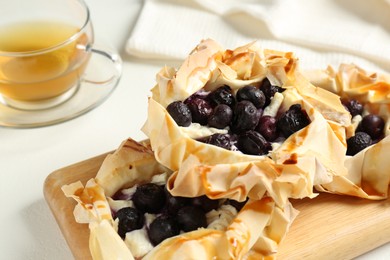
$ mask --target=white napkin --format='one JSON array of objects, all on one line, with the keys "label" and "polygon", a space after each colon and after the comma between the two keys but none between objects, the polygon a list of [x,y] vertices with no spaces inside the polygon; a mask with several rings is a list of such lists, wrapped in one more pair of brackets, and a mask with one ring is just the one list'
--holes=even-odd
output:
[{"label": "white napkin", "polygon": [[145,0],[143,8],[126,46],[127,52],[132,55],[143,58],[183,60],[201,39],[212,38],[227,48],[234,48],[257,39],[263,47],[278,50],[295,52],[300,59],[301,66],[305,69],[324,68],[328,65],[332,65],[336,67],[341,63],[354,63],[368,70],[383,71],[390,71],[390,14],[389,0],[342,0],[338,1],[322,0],[190,0],[183,1],[162,0]]}]

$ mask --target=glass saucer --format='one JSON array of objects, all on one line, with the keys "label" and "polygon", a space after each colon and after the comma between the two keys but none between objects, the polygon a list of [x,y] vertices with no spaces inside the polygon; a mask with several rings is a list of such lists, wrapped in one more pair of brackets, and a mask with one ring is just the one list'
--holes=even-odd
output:
[{"label": "glass saucer", "polygon": [[122,71],[122,62],[119,55],[92,49],[92,54],[83,78],[70,98],[62,103],[50,108],[38,110],[27,110],[17,109],[0,102],[0,126],[19,128],[31,128],[52,125],[66,121],[82,115],[96,107],[106,100],[116,87],[120,79]]}]

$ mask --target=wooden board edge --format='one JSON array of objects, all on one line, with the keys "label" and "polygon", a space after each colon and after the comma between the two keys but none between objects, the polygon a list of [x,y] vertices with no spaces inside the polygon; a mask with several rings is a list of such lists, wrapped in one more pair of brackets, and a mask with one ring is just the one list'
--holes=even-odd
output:
[{"label": "wooden board edge", "polygon": [[[73,212],[76,202],[72,199],[66,198],[61,189],[63,185],[72,183],[79,180],[84,184],[91,178],[95,177],[97,172],[108,153],[100,155],[57,170],[49,174],[44,181],[43,190],[44,197],[67,243],[75,259],[92,259],[89,250],[89,229],[87,224],[83,224],[77,223],[74,217]],[[74,234],[74,230],[69,229],[70,226],[78,228],[78,234]]]},{"label": "wooden board edge", "polygon": [[[279,247],[279,251],[277,255],[278,259],[306,259],[310,260],[321,259],[352,259],[380,246],[390,242],[390,198],[385,200],[375,201],[349,196],[337,195],[326,193],[322,193],[315,199],[315,203],[311,203],[311,199],[296,200],[292,200],[293,206],[301,212],[292,224],[289,231]],[[322,205],[331,206],[334,211],[327,219],[322,219],[318,216],[321,220],[317,222],[316,212],[321,213],[321,209]],[[349,224],[345,225],[345,210],[352,212],[347,216],[350,220]],[[311,240],[318,240],[322,242],[321,246],[314,246]],[[310,232],[306,232],[305,226],[318,227]],[[379,209],[383,209],[380,215],[374,215]],[[344,222],[338,221],[340,216],[344,218]],[[310,211],[304,210],[310,206]],[[355,221],[362,218],[364,220]]]}]

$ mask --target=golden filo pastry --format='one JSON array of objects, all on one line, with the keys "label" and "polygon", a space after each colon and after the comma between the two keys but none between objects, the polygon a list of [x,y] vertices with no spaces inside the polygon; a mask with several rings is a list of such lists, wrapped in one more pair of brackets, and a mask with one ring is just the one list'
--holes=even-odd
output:
[{"label": "golden filo pastry", "polygon": [[[126,233],[126,238],[121,238],[118,234],[118,223],[113,217],[112,211],[120,203],[127,203],[119,200],[114,201],[115,194],[121,189],[131,188],[135,185],[151,182],[157,176],[168,176],[172,173],[156,161],[150,148],[129,138],[113,153],[107,156],[95,178],[89,180],[84,187],[79,181],[62,187],[65,195],[74,199],[78,202],[74,212],[77,222],[88,224],[90,230],[89,247],[93,259],[216,259],[260,259],[267,256],[271,257],[277,250],[278,245],[285,235],[290,225],[297,214],[289,202],[282,208],[276,205],[272,198],[264,196],[261,200],[248,200],[240,211],[232,213],[228,223],[199,229],[189,232],[183,232],[176,236],[166,239],[156,246],[150,246],[149,242],[141,243],[145,238],[139,235],[133,236],[132,232]],[[223,215],[220,211],[215,215]]]},{"label": "golden filo pastry", "polygon": [[[316,190],[377,199],[386,196],[390,174],[377,170],[378,162],[385,170],[390,166],[383,151],[388,151],[389,115],[388,94],[367,94],[367,84],[375,84],[371,89],[386,90],[386,80],[369,75],[360,69],[355,73],[352,66],[339,73],[331,70],[302,74],[298,68],[298,60],[292,53],[261,49],[256,41],[232,50],[225,49],[213,40],[206,39],[197,46],[178,69],[165,67],[157,74],[156,84],[148,101],[148,116],[142,130],[150,139],[146,142],[138,143],[131,139],[125,140],[115,152],[107,156],[96,176],[84,185],[80,182],[62,186],[65,195],[78,201],[74,213],[77,222],[88,224],[90,231],[89,246],[93,259],[273,259],[281,242],[298,213],[292,206],[289,200],[317,196]],[[217,203],[216,207],[206,213],[207,225],[188,231],[183,230],[155,243],[150,235],[154,221],[165,214],[162,209],[157,213],[143,212],[143,226],[123,233],[119,212],[124,208],[132,208],[136,202],[134,198],[138,188],[150,184],[165,188],[163,196],[188,199],[193,202],[201,197]],[[223,90],[221,99],[233,94],[237,100],[230,105],[236,108],[245,103],[245,112],[256,118],[256,125],[250,120],[244,123],[230,123],[222,127],[214,122],[190,122],[184,117],[185,125],[168,108],[177,101],[181,110],[184,103],[196,99],[205,100],[219,89]],[[339,99],[355,95],[366,105],[365,112],[380,114],[385,120],[385,138],[354,156],[347,156],[348,141],[356,132],[357,123]],[[266,87],[272,88],[272,96],[266,96],[263,105],[256,106],[238,98],[243,89],[252,91],[250,87],[267,92]],[[277,125],[278,133],[265,132],[264,137],[259,138],[257,122],[263,117],[278,119],[270,122]],[[207,105],[195,103],[207,111]],[[242,143],[249,144],[249,149],[243,149]],[[229,120],[236,120],[233,114]],[[362,86],[361,92],[355,89]],[[278,126],[279,122],[287,125]]]},{"label": "golden filo pastry", "polygon": [[[388,189],[390,182],[390,160],[387,158],[390,151],[390,77],[388,74],[370,72],[353,64],[342,64],[336,69],[330,66],[323,70],[314,70],[305,72],[305,76],[314,84],[337,94],[341,96],[346,102],[354,100],[360,103],[362,107],[362,113],[358,115],[354,116],[351,127],[347,128],[347,138],[353,137],[357,132],[361,131],[359,126],[363,118],[367,115],[376,115],[381,117],[384,121],[382,133],[380,137],[373,141],[373,144],[353,155],[348,155],[344,162],[348,170],[348,174],[344,176],[336,176],[331,183],[315,186],[320,191],[350,195],[370,199],[385,199],[388,195]],[[370,128],[375,129],[373,124]]]},{"label": "golden filo pastry", "polygon": [[[298,70],[298,60],[292,53],[261,49],[256,42],[231,50],[224,49],[212,40],[208,39],[201,42],[190,54],[179,69],[165,67],[157,74],[157,84],[152,90],[152,95],[149,99],[148,117],[142,131],[150,138],[151,147],[158,161],[175,172],[168,181],[170,192],[178,196],[197,196],[205,194],[212,198],[232,198],[241,201],[248,197],[255,200],[260,199],[266,194],[276,194],[273,199],[281,203],[290,198],[314,197],[311,186],[330,182],[335,175],[346,175],[347,171],[344,165],[346,146],[345,128],[351,126],[351,116],[341,103],[339,96],[321,88],[314,87]],[[283,91],[277,93],[262,113],[276,117],[298,104],[307,114],[310,124],[284,139],[273,142],[269,152],[261,155],[254,155],[225,149],[199,141],[203,138],[215,134],[229,134],[229,128],[219,129],[195,123],[185,127],[178,125],[167,110],[168,105],[176,101],[185,101],[200,92],[209,93],[227,84],[235,95],[247,85],[259,87],[265,79],[273,85],[282,87]],[[290,192],[285,193],[276,188],[276,179],[291,178]],[[181,185],[191,179],[194,180],[192,186],[188,188]],[[245,168],[245,177],[240,175]],[[227,177],[223,178],[212,177],[218,175]],[[279,191],[271,190],[272,186]]]}]

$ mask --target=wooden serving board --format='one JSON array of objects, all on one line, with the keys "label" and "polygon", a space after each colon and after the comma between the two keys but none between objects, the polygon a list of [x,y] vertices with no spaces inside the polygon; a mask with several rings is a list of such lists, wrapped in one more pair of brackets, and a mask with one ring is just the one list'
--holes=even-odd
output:
[{"label": "wooden serving board", "polygon": [[[293,223],[289,232],[279,247],[277,259],[351,259],[390,241],[390,199],[379,201],[371,201],[352,197],[327,194],[320,194],[316,199],[292,200],[293,206],[301,212]],[[49,175],[44,184],[44,194],[47,202],[73,254],[76,259],[91,259],[88,244],[89,233],[88,225],[75,223],[73,212],[75,203],[72,199],[66,198],[61,189],[61,185],[73,183],[79,180],[84,183],[95,176],[106,155],[104,154],[58,170]]]}]

